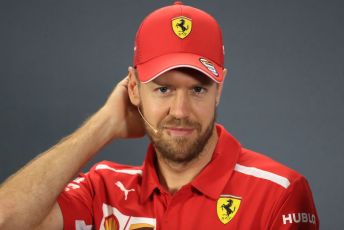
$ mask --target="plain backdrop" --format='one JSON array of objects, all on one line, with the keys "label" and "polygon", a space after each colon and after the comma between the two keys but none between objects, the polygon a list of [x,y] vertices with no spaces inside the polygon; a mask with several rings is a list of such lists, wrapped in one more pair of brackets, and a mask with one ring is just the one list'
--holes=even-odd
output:
[{"label": "plain backdrop", "polygon": [[[343,206],[344,202],[343,157],[342,148],[344,127],[343,122],[344,44],[344,1],[296,0],[229,1],[214,0],[210,1],[184,1],[211,13],[222,26],[226,53],[226,65],[230,72],[225,82],[223,95],[218,114],[218,120],[246,147],[263,153],[285,164],[306,176],[311,186],[321,223],[322,229],[340,229],[344,216]],[[1,182],[35,156],[51,146],[78,127],[102,105],[117,82],[126,76],[128,66],[132,64],[132,56],[134,36],[141,21],[152,10],[172,3],[172,1],[92,1],[88,0],[32,1],[19,1],[1,0],[0,5],[0,177]],[[144,158],[148,139],[144,138],[136,140],[121,140],[108,146],[96,156],[84,170],[96,162],[105,159],[126,164],[140,165]]]}]

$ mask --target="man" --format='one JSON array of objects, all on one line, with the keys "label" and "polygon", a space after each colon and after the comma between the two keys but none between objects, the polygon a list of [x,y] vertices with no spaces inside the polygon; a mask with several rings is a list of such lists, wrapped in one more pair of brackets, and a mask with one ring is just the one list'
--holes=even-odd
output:
[{"label": "man", "polygon": [[[215,124],[216,110],[220,100],[224,79],[227,71],[224,67],[224,52],[220,28],[215,20],[204,11],[178,3],[155,11],[142,22],[136,37],[134,59],[134,68],[129,67],[128,76],[118,84],[102,108],[96,113],[80,128],[27,165],[3,184],[0,191],[0,229],[171,229],[319,229],[319,221],[307,181],[298,173],[258,153],[245,149],[220,124]],[[81,174],[68,184],[86,162],[108,143],[119,138],[141,137],[146,134],[152,140],[142,167],[127,166],[105,161],[97,164],[86,174]]]}]

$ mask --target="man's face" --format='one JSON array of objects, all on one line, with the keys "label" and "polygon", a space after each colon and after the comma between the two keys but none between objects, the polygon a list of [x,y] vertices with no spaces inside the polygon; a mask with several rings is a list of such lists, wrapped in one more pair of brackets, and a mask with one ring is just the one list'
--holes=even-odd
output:
[{"label": "man's face", "polygon": [[140,85],[140,94],[141,102],[140,107],[145,117],[158,131],[155,133],[151,128],[146,125],[146,131],[158,153],[164,158],[170,161],[178,163],[187,163],[198,156],[213,134],[216,112],[216,104],[220,94],[219,85],[207,77],[197,71],[183,68],[169,71],[163,74],[151,82]]}]

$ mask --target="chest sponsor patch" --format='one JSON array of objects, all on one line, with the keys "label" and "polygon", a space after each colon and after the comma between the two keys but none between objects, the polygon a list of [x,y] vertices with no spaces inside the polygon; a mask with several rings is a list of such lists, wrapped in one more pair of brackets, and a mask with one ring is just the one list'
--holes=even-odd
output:
[{"label": "chest sponsor patch", "polygon": [[316,219],[315,215],[310,213],[306,213],[302,212],[303,213],[290,213],[282,215],[282,220],[284,225],[288,224],[299,223],[305,223],[316,224]]},{"label": "chest sponsor patch", "polygon": [[134,216],[126,215],[114,207],[111,206],[106,204],[103,204],[102,211],[103,209],[103,216],[99,230],[113,230],[126,229],[131,230],[135,229],[136,230],[143,229],[148,230],[152,230],[156,228],[156,219],[152,218],[144,217],[138,217]]},{"label": "chest sponsor patch", "polygon": [[235,216],[239,209],[241,202],[242,198],[240,197],[229,195],[222,194],[220,197],[217,201],[217,215],[220,221],[224,224],[226,224],[230,222]]}]

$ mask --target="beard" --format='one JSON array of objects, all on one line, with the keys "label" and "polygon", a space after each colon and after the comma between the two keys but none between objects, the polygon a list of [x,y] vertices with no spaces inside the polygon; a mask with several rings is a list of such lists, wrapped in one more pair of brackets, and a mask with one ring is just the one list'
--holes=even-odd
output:
[{"label": "beard", "polygon": [[[214,116],[214,117],[202,133],[202,127],[200,123],[186,119],[178,119],[174,117],[170,116],[167,117],[159,123],[157,128],[157,132],[155,132],[149,127],[145,123],[146,132],[150,139],[154,147],[161,155],[165,159],[171,162],[180,163],[187,163],[198,157],[203,150],[212,135],[215,123],[216,117],[216,110]],[[196,131],[196,138],[186,137],[171,137],[168,135],[163,133],[163,130],[167,127],[176,127],[191,128]]]}]

